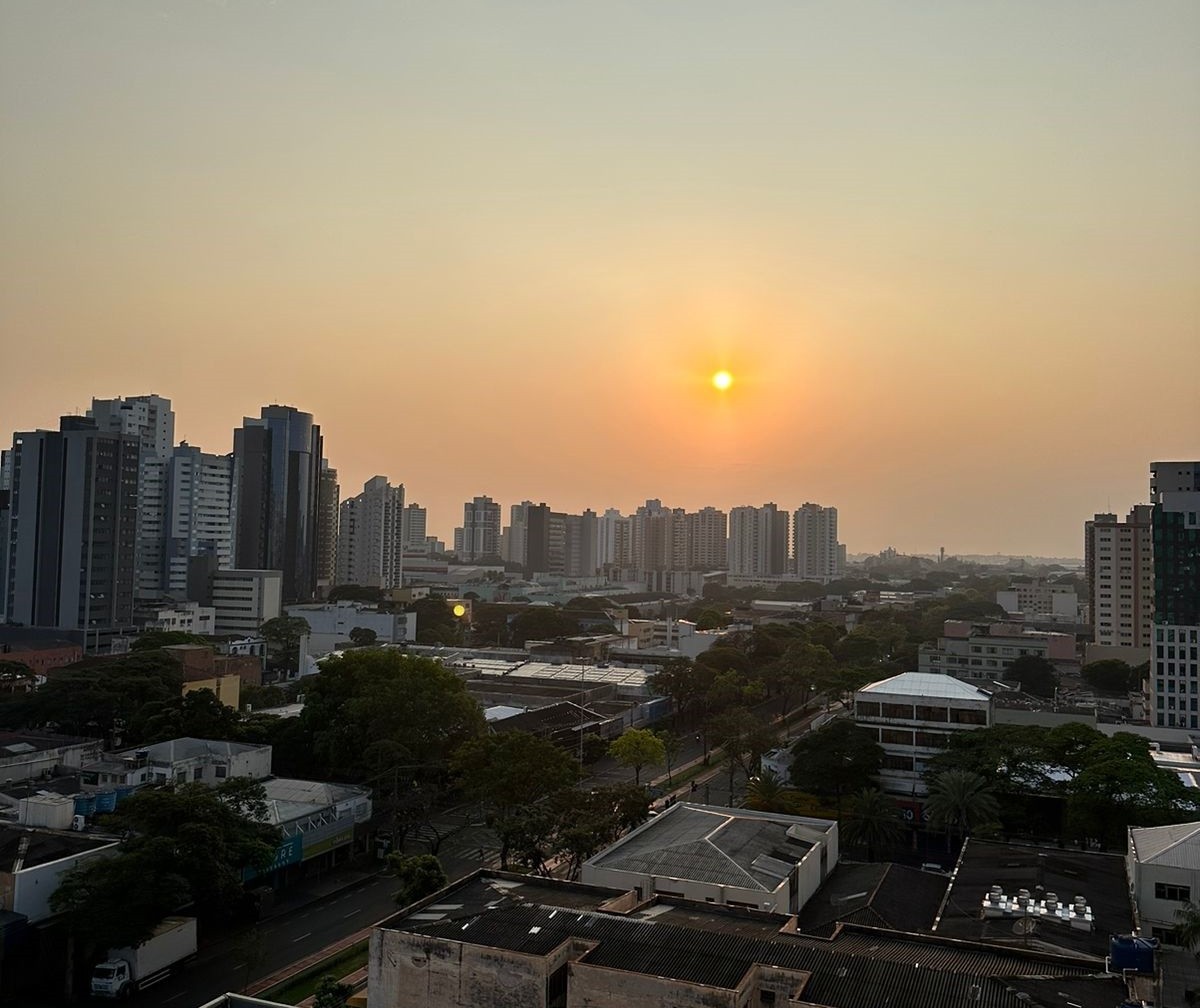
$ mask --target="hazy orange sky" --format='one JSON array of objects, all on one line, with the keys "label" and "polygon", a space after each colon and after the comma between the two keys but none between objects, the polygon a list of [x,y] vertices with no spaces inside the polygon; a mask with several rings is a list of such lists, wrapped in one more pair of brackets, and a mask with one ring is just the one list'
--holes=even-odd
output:
[{"label": "hazy orange sky", "polygon": [[[529,497],[566,510],[632,508],[649,496],[673,506],[836,504],[848,549],[1081,555],[1083,520],[1145,499],[1151,459],[1200,457],[1200,6],[1195,0],[931,2],[469,2],[0,0],[0,433],[49,425],[96,397],[156,392],[174,399],[178,435],[213,452],[230,451],[234,425],[269,401],[314,412],[347,496],[377,472],[404,483],[442,537],[461,521],[461,501],[486,492],[505,505]],[[707,383],[718,367],[737,378],[723,395]]]}]

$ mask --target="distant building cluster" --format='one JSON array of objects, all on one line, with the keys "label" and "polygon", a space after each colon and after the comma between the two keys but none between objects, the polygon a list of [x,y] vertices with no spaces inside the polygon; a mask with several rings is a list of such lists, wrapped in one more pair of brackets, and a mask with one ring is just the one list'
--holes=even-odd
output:
[{"label": "distant building cluster", "polygon": [[830,580],[845,573],[845,547],[838,542],[837,509],[806,502],[791,515],[775,505],[689,511],[649,500],[629,516],[614,509],[567,514],[528,500],[510,506],[506,525],[500,504],[484,494],[465,503],[451,549],[429,533],[427,511],[384,475],[373,476],[356,496],[341,500],[337,473],[325,456],[324,437],[313,416],[291,406],[269,404],[232,431],[232,453],[214,454],[175,439],[175,416],[169,399],[153,394],[93,401],[85,416],[63,416],[58,430],[20,431],[0,459],[0,620],[23,627],[70,631],[89,651],[145,626],[201,633],[248,634],[292,604],[313,604],[341,584],[391,591],[444,572],[447,553],[459,564],[509,565],[526,575],[644,583],[647,589],[698,595],[705,574],[727,571],[736,578]]}]

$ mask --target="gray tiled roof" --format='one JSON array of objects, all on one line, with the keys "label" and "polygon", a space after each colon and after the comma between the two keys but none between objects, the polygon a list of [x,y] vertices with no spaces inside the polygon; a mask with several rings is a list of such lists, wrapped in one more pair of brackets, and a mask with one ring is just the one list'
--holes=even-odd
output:
[{"label": "gray tiled roof", "polygon": [[833,825],[819,820],[685,804],[676,805],[589,862],[597,868],[772,892],[783,882],[771,861],[795,865],[814,845],[788,833],[793,824],[807,825],[818,833]]}]

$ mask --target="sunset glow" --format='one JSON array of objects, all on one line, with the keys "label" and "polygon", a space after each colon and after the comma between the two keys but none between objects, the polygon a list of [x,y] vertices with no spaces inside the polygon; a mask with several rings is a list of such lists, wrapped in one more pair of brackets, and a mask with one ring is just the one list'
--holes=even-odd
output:
[{"label": "sunset glow", "polygon": [[721,391],[729,389],[733,383],[733,377],[728,371],[720,370],[713,374],[711,381],[714,388]]}]

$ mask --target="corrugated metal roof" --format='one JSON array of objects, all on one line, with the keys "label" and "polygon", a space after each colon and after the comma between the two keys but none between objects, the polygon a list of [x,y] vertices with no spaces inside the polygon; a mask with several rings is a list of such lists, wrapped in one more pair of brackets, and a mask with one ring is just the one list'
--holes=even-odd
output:
[{"label": "corrugated metal roof", "polygon": [[1169,866],[1195,870],[1200,870],[1200,821],[1156,827],[1131,829],[1130,833],[1136,858],[1139,863]]},{"label": "corrugated metal roof", "polygon": [[858,693],[878,693],[894,695],[987,701],[991,696],[987,692],[948,675],[936,673],[906,672],[868,685],[862,688]]}]

